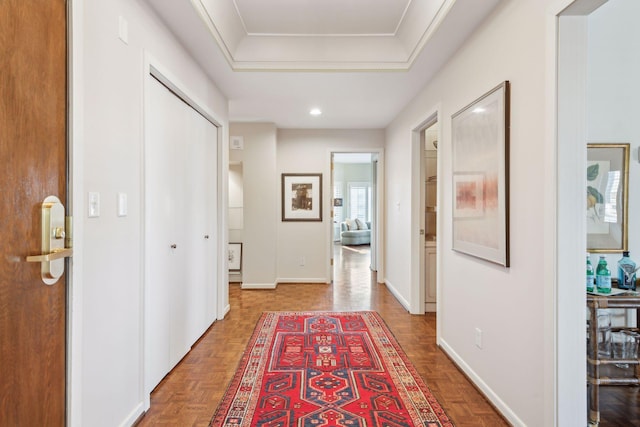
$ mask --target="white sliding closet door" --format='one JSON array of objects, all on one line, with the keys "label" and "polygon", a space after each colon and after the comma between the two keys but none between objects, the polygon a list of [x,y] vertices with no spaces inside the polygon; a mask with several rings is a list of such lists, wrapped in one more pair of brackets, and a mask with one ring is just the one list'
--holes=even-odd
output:
[{"label": "white sliding closet door", "polygon": [[[205,240],[206,250],[203,254],[204,264],[207,267],[205,271],[205,282],[214,284],[217,283],[218,271],[217,243],[220,239],[217,230],[217,225],[219,221],[218,214],[218,197],[205,197],[207,215],[206,216],[207,234],[209,238]],[[209,194],[218,194],[218,158],[217,127],[215,134],[210,136],[217,144],[205,144],[205,158],[209,159],[205,165],[205,172],[207,187],[203,190]],[[201,328],[201,335],[209,326],[216,321],[218,314],[217,310],[218,304],[218,290],[217,286],[206,286],[205,303],[204,324]],[[225,248],[224,256],[227,256]]]},{"label": "white sliding closet door", "polygon": [[172,286],[179,282],[179,266],[178,238],[181,234],[175,224],[176,211],[180,204],[176,199],[179,195],[175,161],[180,152],[176,143],[179,139],[182,125],[182,107],[176,102],[168,102],[167,95],[174,97],[161,84],[150,77],[151,81],[147,95],[145,133],[145,235],[146,266],[145,307],[145,370],[150,392],[167,373],[170,362],[171,332],[173,328],[171,308],[174,303],[172,292]]},{"label": "white sliding closet door", "polygon": [[145,342],[145,392],[150,392],[160,381],[184,356],[193,344],[215,319],[216,295],[215,279],[216,275],[217,173],[217,128],[150,75],[145,102]]},{"label": "white sliding closet door", "polygon": [[187,237],[187,251],[189,255],[189,267],[186,272],[188,287],[186,294],[189,311],[187,315],[187,328],[188,340],[191,344],[199,338],[215,319],[208,314],[211,306],[215,312],[216,301],[210,299],[216,296],[215,286],[206,286],[215,282],[216,262],[215,256],[216,225],[217,159],[216,141],[218,129],[190,108],[190,118],[189,140],[192,142],[185,151],[189,167],[186,173],[188,183],[184,192],[186,199],[184,206],[191,208],[189,230]]}]

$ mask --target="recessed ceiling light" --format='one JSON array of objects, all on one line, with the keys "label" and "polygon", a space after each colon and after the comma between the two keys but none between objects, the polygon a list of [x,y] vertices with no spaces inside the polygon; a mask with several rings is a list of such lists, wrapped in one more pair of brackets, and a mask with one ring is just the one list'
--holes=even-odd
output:
[{"label": "recessed ceiling light", "polygon": [[315,116],[319,116],[323,113],[322,112],[319,108],[312,108],[309,112],[310,115]]}]

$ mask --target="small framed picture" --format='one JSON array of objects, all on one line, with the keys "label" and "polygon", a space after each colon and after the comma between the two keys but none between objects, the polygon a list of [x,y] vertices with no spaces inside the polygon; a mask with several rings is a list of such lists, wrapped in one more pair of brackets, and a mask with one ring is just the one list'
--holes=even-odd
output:
[{"label": "small framed picture", "polygon": [[322,174],[288,174],[282,173],[282,221],[322,221]]},{"label": "small framed picture", "polygon": [[228,268],[230,272],[236,272],[241,271],[242,263],[242,243],[228,243]]}]

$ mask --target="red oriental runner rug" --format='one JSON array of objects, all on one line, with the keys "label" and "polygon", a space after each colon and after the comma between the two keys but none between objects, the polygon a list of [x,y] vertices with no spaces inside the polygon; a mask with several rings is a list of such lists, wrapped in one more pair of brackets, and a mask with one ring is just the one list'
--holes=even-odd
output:
[{"label": "red oriental runner rug", "polygon": [[441,407],[402,350],[377,312],[267,312],[262,315],[242,357],[239,368],[231,382],[210,424],[211,427],[268,426],[292,427],[297,426],[393,427],[408,426],[436,427],[453,426]]}]

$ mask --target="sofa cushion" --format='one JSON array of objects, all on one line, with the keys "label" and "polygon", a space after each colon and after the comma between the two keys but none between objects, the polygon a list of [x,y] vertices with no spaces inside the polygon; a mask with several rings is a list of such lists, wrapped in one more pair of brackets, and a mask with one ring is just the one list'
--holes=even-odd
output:
[{"label": "sofa cushion", "polygon": [[358,218],[356,218],[355,221],[358,230],[366,230],[368,229],[367,224],[366,224]]}]

